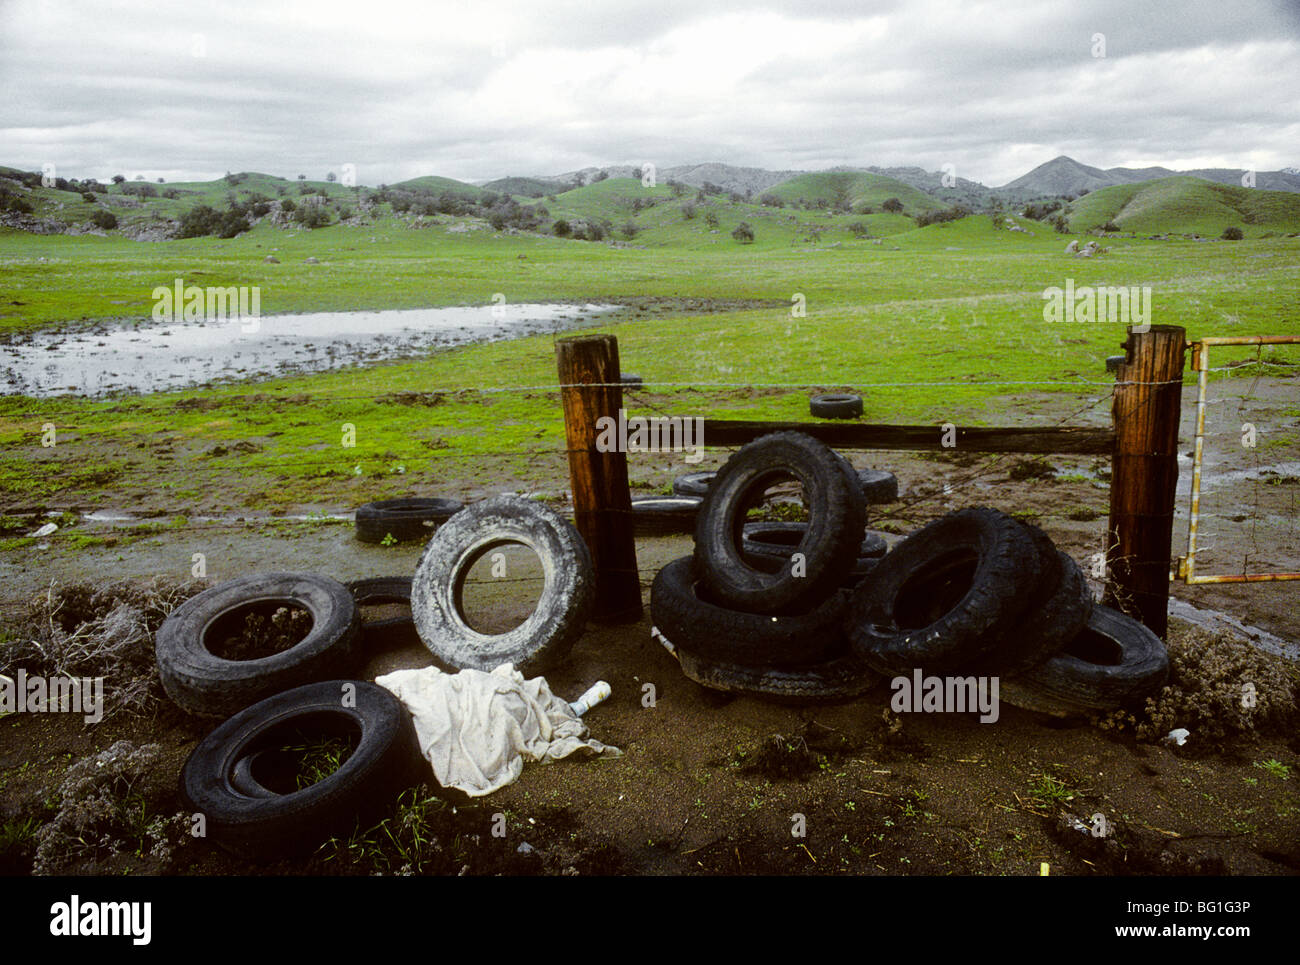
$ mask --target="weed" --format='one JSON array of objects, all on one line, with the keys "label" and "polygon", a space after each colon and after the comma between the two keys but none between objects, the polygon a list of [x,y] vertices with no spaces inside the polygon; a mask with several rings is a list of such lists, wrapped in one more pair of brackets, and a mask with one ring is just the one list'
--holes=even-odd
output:
[{"label": "weed", "polygon": [[1271,759],[1261,762],[1255,762],[1254,766],[1283,781],[1289,780],[1290,776],[1290,767],[1275,759]]}]

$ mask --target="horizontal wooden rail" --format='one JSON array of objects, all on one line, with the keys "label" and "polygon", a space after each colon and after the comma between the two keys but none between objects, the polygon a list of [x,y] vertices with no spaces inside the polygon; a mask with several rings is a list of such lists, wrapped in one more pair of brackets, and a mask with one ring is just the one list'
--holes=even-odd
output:
[{"label": "horizontal wooden rail", "polygon": [[803,432],[831,446],[868,450],[915,450],[1112,455],[1116,434],[1113,429],[1070,427],[1045,428],[957,427],[946,437],[940,425],[891,425],[848,422],[770,422],[710,419],[703,421],[703,444],[707,446],[742,445],[769,433],[785,431]]}]

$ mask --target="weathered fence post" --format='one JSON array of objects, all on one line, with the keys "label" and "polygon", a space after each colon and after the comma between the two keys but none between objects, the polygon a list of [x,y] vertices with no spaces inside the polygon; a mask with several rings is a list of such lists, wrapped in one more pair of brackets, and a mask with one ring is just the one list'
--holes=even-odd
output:
[{"label": "weathered fence post", "polygon": [[1178,475],[1177,455],[1186,332],[1179,326],[1151,326],[1147,332],[1129,332],[1125,359],[1118,367],[1111,411],[1115,430],[1108,530],[1105,603],[1132,615],[1163,639],[1166,634],[1172,548],[1172,534]]},{"label": "weathered fence post", "polygon": [[576,526],[591,552],[596,576],[595,620],[610,623],[634,622],[642,616],[641,590],[637,569],[626,456],[625,452],[600,452],[597,448],[597,420],[605,416],[617,420],[623,403],[617,341],[614,335],[598,334],[566,338],[556,341],[556,356],[561,392]]}]

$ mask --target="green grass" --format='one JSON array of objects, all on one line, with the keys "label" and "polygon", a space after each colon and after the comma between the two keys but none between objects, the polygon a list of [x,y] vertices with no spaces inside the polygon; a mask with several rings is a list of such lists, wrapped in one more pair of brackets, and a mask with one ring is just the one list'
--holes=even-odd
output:
[{"label": "green grass", "polygon": [[[883,244],[852,240],[846,224],[859,218],[710,200],[722,227],[711,235],[700,214],[688,220],[668,187],[642,188],[638,180],[613,178],[561,195],[551,209],[630,217],[630,198],[649,197],[657,203],[634,217],[645,229],[632,248],[524,234],[447,230],[465,218],[417,230],[390,216],[308,232],[261,226],[238,238],[136,243],[120,237],[40,235],[0,228],[0,268],[6,280],[0,332],[17,333],[111,318],[148,323],[152,289],[180,277],[200,285],[261,285],[263,313],[488,304],[496,291],[513,303],[646,297],[748,300],[748,308],[666,315],[652,305],[615,326],[623,367],[646,378],[645,397],[660,413],[795,421],[805,419],[811,391],[861,390],[867,422],[990,424],[1041,422],[1014,402],[1027,393],[1050,390],[1108,404],[1104,361],[1124,339],[1123,325],[1043,322],[1041,292],[1049,285],[1151,285],[1155,323],[1183,324],[1190,335],[1300,334],[1300,240],[1279,238],[1228,243],[1115,241],[1110,252],[1082,262],[1062,254],[1067,238],[1039,226],[1033,235],[994,230],[985,216],[890,234]],[[566,475],[552,337],[537,336],[328,373],[115,400],[0,398],[0,500],[4,506],[59,505],[111,491],[114,506],[161,500],[180,513],[187,507],[272,509],[303,505],[341,507],[472,479],[482,485],[526,488]],[[738,246],[726,232],[742,219],[756,226],[757,243]],[[402,393],[442,393],[435,405],[403,405]],[[41,447],[41,426],[50,420],[60,428],[57,447]],[[357,426],[356,448],[339,445],[344,421]],[[790,316],[794,292],[806,297],[807,317]],[[805,242],[808,223],[825,226],[820,245]],[[230,449],[241,441],[259,447],[248,454]],[[783,382],[804,388],[751,388]],[[1216,348],[1215,365],[1233,356]],[[262,262],[273,251],[282,264]]]},{"label": "green grass", "polygon": [[866,207],[874,207],[877,211],[883,202],[891,198],[898,198],[903,204],[905,213],[913,215],[917,213],[941,209],[949,206],[930,195],[896,179],[883,175],[864,172],[816,172],[797,176],[770,188],[767,192],[787,202],[807,201],[811,202],[824,201],[831,205],[846,204],[859,213]]}]

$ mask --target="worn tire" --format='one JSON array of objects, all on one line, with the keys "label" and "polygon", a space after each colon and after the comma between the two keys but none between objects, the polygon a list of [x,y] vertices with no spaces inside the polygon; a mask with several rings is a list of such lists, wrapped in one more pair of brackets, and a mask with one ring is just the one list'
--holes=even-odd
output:
[{"label": "worn tire", "polygon": [[705,471],[684,474],[675,478],[672,485],[674,495],[686,497],[697,497],[704,498],[717,472]]},{"label": "worn tire", "polygon": [[933,522],[896,545],[854,593],[849,612],[849,635],[856,653],[877,671],[891,675],[908,674],[916,667],[935,675],[959,670],[999,647],[1028,605],[1042,593],[1045,566],[1033,538],[1017,520],[990,508],[960,510]]},{"label": "worn tire", "polygon": [[[698,577],[721,605],[746,612],[768,614],[807,612],[831,597],[854,564],[866,526],[866,510],[862,494],[845,471],[842,458],[818,441],[801,433],[784,432],[763,436],[739,449],[719,471],[700,508],[695,534],[695,559]],[[802,482],[809,519],[803,546],[807,570],[804,576],[794,576],[788,563],[768,572],[750,565],[741,555],[741,539],[749,494],[763,491],[767,482],[784,474]]]},{"label": "worn tire", "polygon": [[[194,715],[224,717],[280,691],[350,673],[359,658],[359,619],[352,595],[343,584],[319,575],[272,573],[244,577],[210,588],[185,601],[168,616],[155,635],[155,654],[163,689],[176,705]],[[209,634],[229,632],[239,611],[251,606],[273,606],[279,604],[300,607],[310,612],[314,624],[305,638],[284,652],[252,660],[229,660],[217,656],[208,649]]]},{"label": "worn tire", "polygon": [[655,626],[672,642],[707,658],[756,667],[796,667],[822,662],[834,653],[848,650],[842,626],[846,598],[839,593],[809,613],[774,617],[743,612],[716,605],[699,586],[691,556],[684,556],[664,566],[655,577],[651,589],[651,615]]},{"label": "worn tire", "polygon": [[[1064,650],[1015,678],[1001,682],[1001,698],[1016,706],[1056,715],[1063,715],[1137,707],[1163,687],[1168,677],[1169,661],[1164,643],[1143,624],[1112,608],[1096,604],[1083,632],[1066,646]],[[1111,663],[1096,662],[1104,652]]]},{"label": "worn tire", "polygon": [[898,501],[898,482],[895,475],[887,471],[870,468],[855,469],[848,459],[837,452],[845,469],[851,476],[862,491],[865,501],[869,505],[890,503]]},{"label": "worn tire", "polygon": [[[421,642],[414,626],[413,616],[408,615],[376,620],[360,620],[364,651],[368,654],[391,648]],[[410,606],[412,581],[410,577],[379,577],[352,581],[346,584],[358,607],[387,604]]]},{"label": "worn tire", "polygon": [[[187,809],[205,815],[207,836],[222,847],[255,860],[277,856],[307,854],[333,834],[350,832],[360,820],[368,822],[405,789],[433,776],[422,756],[411,716],[393,694],[370,682],[335,680],[306,685],[268,697],[231,717],[200,741],[184,764],[181,777],[181,794]],[[276,751],[286,743],[314,735],[339,735],[360,733],[354,751],[334,773],[301,790],[271,790],[281,783],[267,778],[283,760]],[[344,706],[345,685],[354,688],[352,706]]]},{"label": "worn tire", "polygon": [[852,394],[823,394],[810,398],[810,412],[813,416],[821,418],[852,419],[860,418],[863,413],[863,402],[860,396]]},{"label": "worn tire", "polygon": [[380,543],[389,535],[400,542],[423,541],[430,536],[435,526],[442,523],[464,507],[459,500],[442,498],[408,498],[379,501],[365,504],[357,509],[355,515],[355,537],[363,542]]},{"label": "worn tire", "polygon": [[[541,503],[514,495],[501,495],[479,502],[455,515],[434,534],[423,551],[412,582],[411,602],[416,628],[427,649],[449,666],[489,671],[508,661],[526,676],[533,676],[563,661],[586,625],[594,600],[594,572],[588,548],[572,524]],[[498,546],[518,542],[532,549],[541,561],[546,581],[534,611],[522,624],[502,634],[486,635],[472,629],[465,620],[460,605],[465,579],[476,558]]]},{"label": "worn tire", "polygon": [[965,669],[967,673],[1012,677],[1044,661],[1060,651],[1086,628],[1094,606],[1094,597],[1082,571],[1073,559],[1056,549],[1050,538],[1039,527],[1022,523],[1033,539],[1040,555],[1048,564],[1045,568],[1045,590],[1039,598],[1031,600],[1013,634],[1004,637],[998,647]]},{"label": "worn tire", "polygon": [[677,533],[693,533],[697,516],[702,501],[700,497],[686,496],[653,496],[632,498],[631,505],[633,516],[633,527],[635,535],[665,535]]},{"label": "worn tire", "polygon": [[684,675],[689,679],[706,688],[730,693],[753,696],[785,703],[805,703],[843,701],[854,699],[868,692],[880,682],[880,678],[858,659],[850,654],[833,657],[819,664],[790,669],[752,667],[716,661],[678,646],[675,652]]},{"label": "worn tire", "polygon": [[[742,557],[755,568],[762,569],[774,562],[779,565],[787,564],[808,528],[806,523],[768,522],[752,522],[745,524],[742,534]],[[876,533],[865,533],[856,561],[840,582],[840,587],[850,589],[857,586],[872,570],[887,551],[887,543]]]}]

